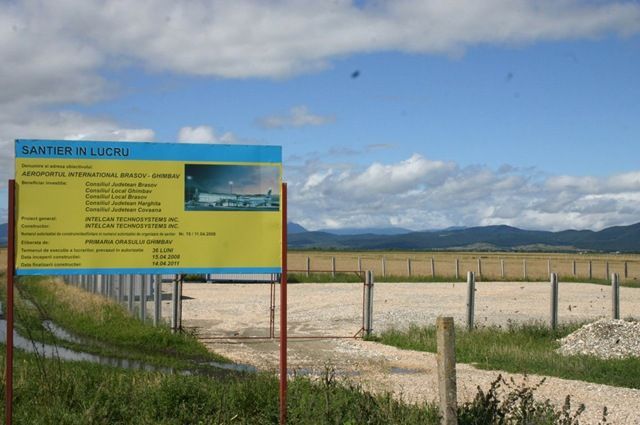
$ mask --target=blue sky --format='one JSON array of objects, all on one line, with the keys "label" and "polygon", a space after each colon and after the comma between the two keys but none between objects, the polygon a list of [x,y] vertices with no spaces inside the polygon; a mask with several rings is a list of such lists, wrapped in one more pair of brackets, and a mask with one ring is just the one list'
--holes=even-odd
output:
[{"label": "blue sky", "polygon": [[291,219],[309,228],[399,226],[415,229],[500,224],[539,229],[599,228],[640,222],[640,5],[636,2],[527,1],[447,2],[403,0],[395,2],[305,2],[297,0],[266,2],[182,2],[130,3],[69,0],[52,5],[37,1],[11,2],[0,4],[0,53],[5,61],[0,77],[5,88],[0,96],[1,222],[6,218],[6,179],[13,175],[12,139],[29,137],[97,140],[168,141],[283,145],[285,178],[289,182]]}]

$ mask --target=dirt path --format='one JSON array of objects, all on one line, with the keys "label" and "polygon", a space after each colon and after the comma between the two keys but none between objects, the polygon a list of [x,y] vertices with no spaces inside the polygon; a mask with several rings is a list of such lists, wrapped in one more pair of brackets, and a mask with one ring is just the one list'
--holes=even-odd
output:
[{"label": "dirt path", "polygon": [[[431,401],[437,397],[436,364],[434,354],[402,350],[376,343],[350,339],[292,339],[289,343],[289,368],[301,374],[323,374],[326,365],[334,368],[338,376],[357,382],[374,391],[390,391],[410,402]],[[183,293],[186,297],[183,308],[184,326],[197,328],[199,334],[211,349],[238,362],[253,365],[263,370],[276,370],[278,365],[278,343],[270,340],[208,340],[213,336],[267,336],[269,327],[269,285],[230,285],[186,284]],[[353,335],[362,325],[362,286],[352,284],[300,284],[289,286],[289,331],[292,336]],[[374,327],[379,331],[391,326],[402,327],[411,323],[432,324],[437,316],[443,314],[454,316],[457,323],[462,323],[465,312],[465,285],[448,283],[438,284],[394,284],[382,283],[375,286]],[[584,402],[588,408],[582,416],[586,423],[598,423],[604,405],[609,409],[608,423],[625,424],[640,424],[640,391],[554,378],[548,378],[538,391],[538,397],[548,398],[561,407],[567,394],[571,394],[574,406]],[[504,324],[510,321],[548,320],[549,285],[544,283],[477,283],[477,323]],[[560,321],[585,320],[606,316],[610,308],[608,287],[594,285],[564,283],[560,289]],[[458,364],[458,400],[469,400],[475,393],[478,385],[486,389],[500,372],[478,370],[468,365]],[[640,289],[622,288],[622,317],[640,312]],[[513,376],[519,383],[524,377],[502,373],[508,377]],[[539,377],[529,376],[531,382],[539,381]]]}]

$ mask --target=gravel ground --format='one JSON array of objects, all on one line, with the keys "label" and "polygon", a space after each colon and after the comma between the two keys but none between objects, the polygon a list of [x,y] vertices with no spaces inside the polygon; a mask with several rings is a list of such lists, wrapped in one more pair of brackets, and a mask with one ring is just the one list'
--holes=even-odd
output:
[{"label": "gravel ground", "polygon": [[[376,343],[352,339],[324,339],[294,338],[289,341],[288,358],[290,369],[301,374],[319,374],[328,366],[334,367],[338,376],[357,382],[374,391],[390,391],[410,402],[431,401],[437,398],[436,362],[434,354],[402,350]],[[183,291],[183,325],[194,328],[211,349],[240,363],[250,364],[264,370],[276,370],[278,363],[278,343],[268,339],[236,340],[209,338],[231,336],[269,336],[269,285],[223,284],[186,284]],[[288,302],[289,335],[294,337],[323,336],[353,336],[362,327],[362,286],[357,284],[290,284]],[[467,285],[459,283],[377,283],[374,292],[374,327],[377,332],[390,327],[404,327],[411,323],[433,324],[438,315],[453,316],[457,323],[464,323]],[[476,323],[503,325],[509,322],[549,321],[549,284],[515,282],[507,283],[479,282],[476,294]],[[640,390],[628,389],[549,377],[537,392],[539,398],[548,398],[559,406],[563,405],[566,395],[570,394],[575,405],[586,403],[585,423],[598,423],[604,405],[609,409],[608,424],[640,424]],[[605,286],[586,284],[560,283],[559,322],[594,320],[608,316],[611,308],[610,289]],[[475,395],[477,385],[487,388],[500,372],[479,370],[469,365],[459,364],[457,369],[458,401],[468,400]],[[638,318],[640,311],[640,289],[621,288],[621,316]],[[523,376],[502,373],[522,382]],[[531,382],[537,382],[541,377],[529,376]],[[276,309],[276,330],[280,310]]]},{"label": "gravel ground", "polygon": [[561,345],[558,351],[565,355],[591,355],[606,359],[615,358],[640,357],[640,322],[632,321],[605,319],[601,319],[597,321],[587,324],[564,338],[560,340]]}]

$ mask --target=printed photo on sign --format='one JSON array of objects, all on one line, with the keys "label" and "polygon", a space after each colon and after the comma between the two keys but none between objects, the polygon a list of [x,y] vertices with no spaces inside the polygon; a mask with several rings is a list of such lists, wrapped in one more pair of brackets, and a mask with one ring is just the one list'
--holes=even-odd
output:
[{"label": "printed photo on sign", "polygon": [[185,164],[185,211],[279,211],[280,203],[279,167],[271,166],[238,165],[204,164]]}]

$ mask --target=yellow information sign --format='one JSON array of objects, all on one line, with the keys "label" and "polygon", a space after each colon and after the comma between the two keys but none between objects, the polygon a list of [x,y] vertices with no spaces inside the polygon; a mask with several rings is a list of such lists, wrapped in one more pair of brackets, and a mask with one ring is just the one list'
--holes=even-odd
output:
[{"label": "yellow information sign", "polygon": [[272,146],[212,145],[173,143],[80,142],[45,140],[17,140],[16,145],[17,227],[16,232],[16,271],[17,275],[96,273],[279,273],[281,269],[281,241],[282,223],[280,203],[281,173],[281,148]]}]

